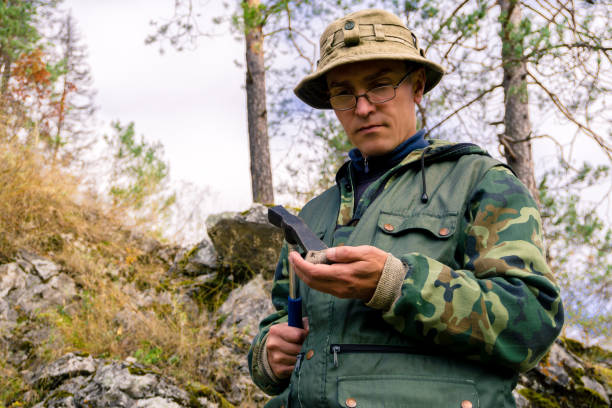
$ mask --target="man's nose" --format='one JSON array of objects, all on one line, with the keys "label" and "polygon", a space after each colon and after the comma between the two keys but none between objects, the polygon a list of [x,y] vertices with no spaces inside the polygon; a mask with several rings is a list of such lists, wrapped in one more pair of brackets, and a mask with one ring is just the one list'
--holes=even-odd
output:
[{"label": "man's nose", "polygon": [[356,99],[355,114],[361,116],[366,116],[375,109],[374,104],[370,102],[365,93],[360,95],[356,96],[357,100]]}]

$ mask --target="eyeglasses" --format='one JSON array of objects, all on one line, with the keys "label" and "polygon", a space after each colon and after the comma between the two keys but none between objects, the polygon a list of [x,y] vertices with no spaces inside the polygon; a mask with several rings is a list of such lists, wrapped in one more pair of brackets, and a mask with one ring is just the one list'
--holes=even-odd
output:
[{"label": "eyeglasses", "polygon": [[358,98],[364,96],[371,104],[381,104],[393,99],[396,95],[396,90],[414,70],[411,70],[405,74],[395,86],[389,85],[378,86],[368,90],[364,93],[359,95],[349,94],[343,94],[330,97],[329,101],[333,109],[341,111],[353,109],[356,106]]}]

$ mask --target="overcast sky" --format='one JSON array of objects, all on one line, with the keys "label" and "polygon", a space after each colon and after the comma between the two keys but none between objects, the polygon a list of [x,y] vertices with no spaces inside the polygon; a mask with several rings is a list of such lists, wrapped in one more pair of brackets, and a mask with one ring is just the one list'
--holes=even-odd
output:
[{"label": "overcast sky", "polygon": [[[243,210],[251,204],[247,125],[243,85],[245,73],[233,63],[244,58],[244,46],[228,35],[202,40],[194,51],[177,52],[167,47],[165,55],[160,55],[157,45],[144,46],[145,37],[155,31],[148,22],[168,18],[174,12],[174,0],[66,0],[61,7],[72,11],[89,52],[89,61],[94,80],[101,124],[106,125],[113,120],[119,120],[123,123],[134,121],[137,134],[145,136],[148,141],[159,141],[164,145],[173,180],[183,179],[218,192],[218,204],[225,210]],[[220,1],[210,1],[205,9],[212,17],[223,13]]]}]

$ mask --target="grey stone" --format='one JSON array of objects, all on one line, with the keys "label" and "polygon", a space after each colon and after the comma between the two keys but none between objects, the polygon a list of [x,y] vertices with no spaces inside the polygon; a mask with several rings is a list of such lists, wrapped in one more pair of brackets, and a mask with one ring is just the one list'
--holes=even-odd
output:
[{"label": "grey stone", "polygon": [[201,407],[210,408],[219,408],[219,404],[211,401],[208,398],[204,397],[200,397],[196,400],[203,406]]},{"label": "grey stone", "polygon": [[183,406],[176,403],[160,397],[155,397],[153,398],[143,399],[136,402],[133,406],[135,408],[182,408]]},{"label": "grey stone", "polygon": [[267,207],[260,204],[256,204],[247,211],[240,213],[225,213],[209,216],[206,221],[208,233],[218,254],[223,266],[232,270],[237,283],[249,280],[254,274],[263,273],[265,279],[271,279],[277,262],[282,242],[282,235],[280,230],[267,222]]},{"label": "grey stone", "polygon": [[72,395],[64,397],[55,397],[51,395],[48,400],[46,400],[35,405],[33,408],[79,408],[75,403],[74,398]]},{"label": "grey stone", "polygon": [[519,384],[512,393],[513,396],[515,400],[517,408],[531,408],[531,404],[528,399],[527,399],[518,392],[521,389],[525,388],[525,387]]},{"label": "grey stone", "polygon": [[32,374],[31,378],[27,378],[29,383],[36,387],[43,388],[55,388],[55,386],[68,378],[93,374],[97,368],[96,363],[91,356],[85,357],[69,353]]},{"label": "grey stone", "polygon": [[18,254],[21,259],[31,264],[34,270],[43,281],[46,281],[55,276],[60,272],[61,268],[56,264],[49,260],[28,252],[24,250],[20,250]]},{"label": "grey stone", "polygon": [[269,314],[275,311],[270,299],[270,290],[271,282],[263,280],[262,275],[258,275],[245,285],[232,291],[227,299],[214,315],[214,321],[221,322],[215,334],[217,338],[221,339],[221,346],[214,351],[214,356],[207,366],[200,368],[203,372],[220,373],[227,373],[231,377],[224,378],[222,374],[217,374],[217,377],[223,385],[223,391],[228,401],[234,404],[239,404],[245,395],[249,395],[255,401],[262,401],[266,399],[265,395],[254,386],[249,374],[247,360],[245,356],[252,339],[257,333],[259,321]]},{"label": "grey stone", "polygon": [[226,300],[216,313],[215,321],[222,321],[218,331],[218,336],[234,338],[236,333],[239,333],[247,343],[257,334],[259,322],[266,316],[275,311],[270,298],[270,289],[271,283],[265,281],[259,274],[245,285],[232,291]]},{"label": "grey stone", "polygon": [[577,359],[568,352],[555,341],[550,350],[545,365],[541,363],[536,367],[536,370],[546,377],[549,382],[553,382],[563,387],[567,387],[570,382],[570,377],[566,369],[566,366],[574,370],[584,369]]},{"label": "grey stone", "polygon": [[209,238],[206,237],[193,247],[189,249],[184,249],[178,252],[172,266],[169,271],[169,274],[178,273],[190,276],[196,276],[210,274],[211,270],[217,269],[217,254],[213,245]]},{"label": "grey stone", "polygon": [[31,383],[42,391],[47,390],[47,395],[37,408],[60,407],[74,407],[109,408],[113,407],[138,408],[150,407],[155,408],[166,408],[189,407],[189,394],[184,390],[179,388],[170,380],[156,373],[146,371],[142,365],[122,362],[100,360],[68,354],[52,363],[37,370],[31,376]]},{"label": "grey stone", "polygon": [[582,376],[581,379],[584,385],[584,387],[595,393],[599,395],[603,401],[610,405],[610,400],[603,385],[596,381],[586,376]]}]

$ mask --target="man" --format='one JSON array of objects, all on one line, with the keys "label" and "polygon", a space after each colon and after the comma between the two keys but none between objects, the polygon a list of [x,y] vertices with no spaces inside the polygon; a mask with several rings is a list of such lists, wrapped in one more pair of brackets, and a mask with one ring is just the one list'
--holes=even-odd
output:
[{"label": "man", "polygon": [[[545,261],[540,217],[533,198],[508,168],[474,145],[423,140],[424,130],[417,132],[415,106],[442,78],[443,68],[426,58],[415,37],[396,16],[378,9],[355,12],[330,24],[321,37],[321,57],[316,72],[306,77],[295,89],[297,96],[314,108],[333,109],[353,146],[349,161],[337,172],[337,184],[308,203],[299,215],[331,247],[323,253],[328,263],[313,264],[283,246],[272,292],[273,302],[278,312],[263,320],[248,357],[252,376],[258,386],[275,397],[267,406],[329,407],[514,407],[512,393],[519,372],[532,368],[546,352],[562,328],[563,312],[559,291]],[[304,329],[287,326],[288,264],[294,268],[301,281],[299,291],[303,301]]]}]

